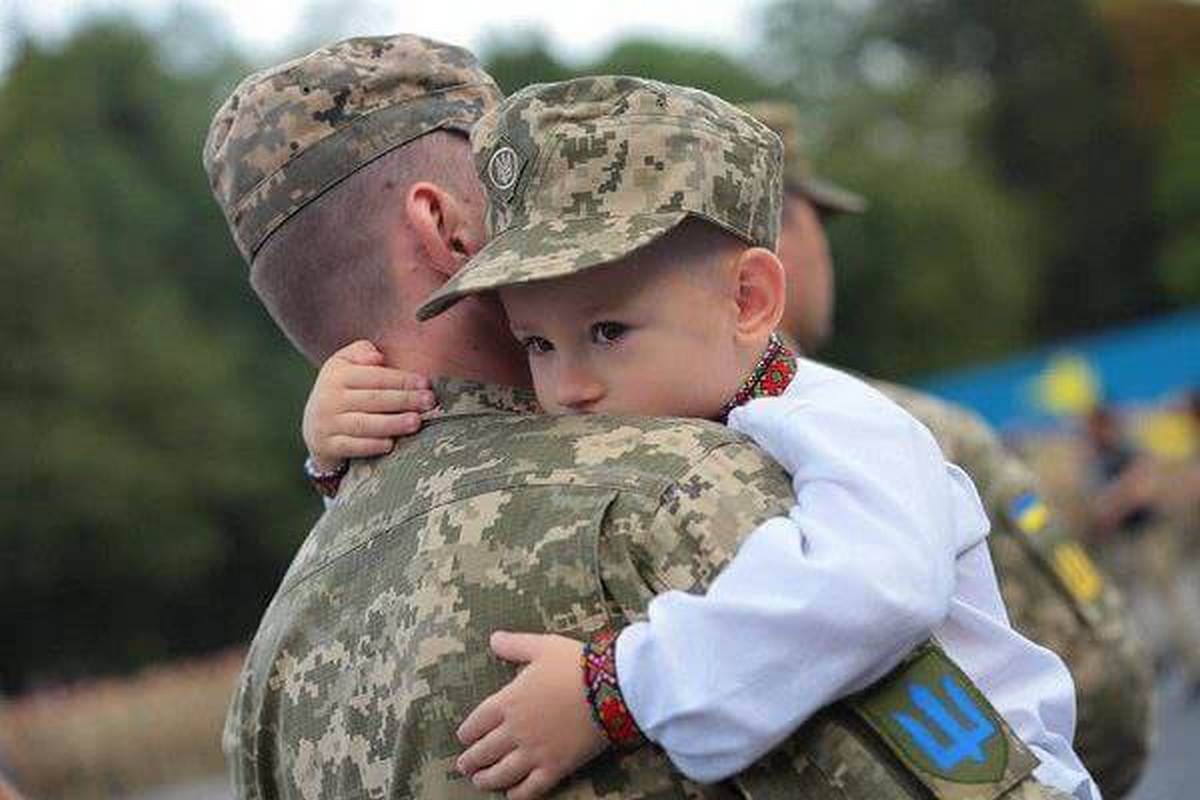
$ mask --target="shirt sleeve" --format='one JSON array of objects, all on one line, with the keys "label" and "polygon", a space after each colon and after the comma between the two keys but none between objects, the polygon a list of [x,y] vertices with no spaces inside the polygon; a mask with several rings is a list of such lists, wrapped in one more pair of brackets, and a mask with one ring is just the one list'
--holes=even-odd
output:
[{"label": "shirt sleeve", "polygon": [[926,429],[889,402],[866,420],[854,404],[817,406],[786,396],[755,401],[736,412],[730,426],[747,434],[791,473],[795,501],[789,513],[764,521],[746,537],[732,562],[717,575],[704,594],[668,590],[651,601],[646,620],[627,627],[619,637],[616,656],[621,692],[641,730],[664,748],[680,771],[699,781],[716,781],[742,770],[779,743],[821,708],[885,675],[945,618],[954,589],[955,555],[987,535],[987,520],[969,477],[947,463]]}]

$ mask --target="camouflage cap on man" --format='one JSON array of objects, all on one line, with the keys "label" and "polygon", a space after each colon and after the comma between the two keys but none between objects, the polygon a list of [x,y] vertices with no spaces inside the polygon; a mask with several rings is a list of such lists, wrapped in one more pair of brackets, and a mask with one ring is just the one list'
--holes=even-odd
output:
[{"label": "camouflage cap on man", "polygon": [[784,185],[786,190],[800,194],[823,211],[837,213],[861,213],[867,206],[866,199],[812,173],[811,166],[805,155],[802,141],[799,109],[793,103],[780,101],[760,101],[743,104],[742,108],[769,127],[781,138],[784,148]]},{"label": "camouflage cap on man", "polygon": [[490,243],[417,311],[420,320],[435,316],[464,296],[511,285],[560,277],[617,260],[668,232],[689,215],[704,218],[752,245],[774,248],[778,232],[781,201],[782,146],[777,136],[747,113],[703,91],[637,78],[604,76],[526,87],[481,120],[471,135],[476,166],[488,195]]},{"label": "camouflage cap on man", "polygon": [[501,91],[468,50],[412,35],[353,38],[324,47],[297,59],[246,77],[216,113],[204,147],[203,160],[215,196],[223,211],[241,253],[250,263],[267,238],[294,213],[360,168],[388,152],[428,132],[444,128],[468,134],[476,121],[502,99]]}]

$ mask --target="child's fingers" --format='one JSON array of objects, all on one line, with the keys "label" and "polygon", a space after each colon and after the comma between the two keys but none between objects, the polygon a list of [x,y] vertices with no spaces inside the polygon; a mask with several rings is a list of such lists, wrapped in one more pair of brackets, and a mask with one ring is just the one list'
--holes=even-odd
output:
[{"label": "child's fingers", "polygon": [[390,452],[394,446],[394,440],[390,438],[362,438],[343,435],[335,435],[330,438],[322,451],[332,457],[345,460],[383,455]]},{"label": "child's fingers", "polygon": [[505,726],[500,726],[493,729],[468,748],[456,761],[456,768],[462,773],[469,776],[479,770],[493,765],[517,748],[517,744],[512,738]]},{"label": "child's fingers", "polygon": [[481,702],[460,725],[456,732],[457,737],[464,746],[472,744],[493,729],[499,726],[503,721],[503,689]]},{"label": "child's fingers", "polygon": [[490,637],[489,644],[494,654],[506,661],[520,663],[527,663],[535,659],[542,650],[546,641],[550,637],[545,634],[517,633],[505,631],[496,631]]},{"label": "child's fingers", "polygon": [[397,370],[403,374],[400,379],[402,383],[403,388],[411,390],[427,390],[431,388],[431,383],[429,378],[422,374],[401,370]]},{"label": "child's fingers", "polygon": [[409,434],[420,428],[420,416],[411,412],[399,414],[379,414],[348,412],[338,415],[334,427],[340,435],[354,438],[373,439],[386,438]]},{"label": "child's fingers", "polygon": [[368,365],[368,364],[379,365],[384,364],[384,354],[368,340],[357,340],[335,352],[331,357],[357,364]]},{"label": "child's fingers", "polygon": [[345,401],[347,406],[357,411],[380,413],[389,413],[409,411],[418,412],[432,409],[436,404],[436,397],[428,390],[378,389],[353,389],[346,392]]},{"label": "child's fingers", "polygon": [[350,364],[344,364],[339,367],[339,382],[347,389],[382,389],[425,390],[429,388],[427,379],[415,373],[383,366]]},{"label": "child's fingers", "polygon": [[545,794],[556,784],[558,779],[552,776],[550,772],[545,769],[539,767],[532,770],[523,781],[511,788],[506,794],[507,800],[535,800]]},{"label": "child's fingers", "polygon": [[480,789],[492,791],[504,790],[522,781],[533,768],[524,752],[517,749],[507,755],[497,763],[472,775],[471,779],[474,786]]}]

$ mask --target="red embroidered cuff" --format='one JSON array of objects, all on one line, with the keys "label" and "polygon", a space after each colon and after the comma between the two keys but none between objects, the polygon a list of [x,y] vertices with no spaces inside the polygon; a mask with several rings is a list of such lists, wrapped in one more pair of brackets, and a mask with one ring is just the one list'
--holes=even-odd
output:
[{"label": "red embroidered cuff", "polygon": [[616,665],[616,654],[617,632],[606,630],[597,634],[585,644],[582,654],[582,668],[585,691],[594,719],[612,744],[619,749],[635,749],[647,741],[637,725],[625,702],[619,686]]}]

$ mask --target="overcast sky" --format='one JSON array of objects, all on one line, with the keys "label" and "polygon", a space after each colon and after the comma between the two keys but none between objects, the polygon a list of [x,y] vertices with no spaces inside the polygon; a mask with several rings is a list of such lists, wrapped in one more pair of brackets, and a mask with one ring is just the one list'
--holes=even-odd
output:
[{"label": "overcast sky", "polygon": [[[350,35],[405,31],[476,48],[487,36],[534,28],[544,30],[560,54],[572,60],[592,56],[620,37],[632,33],[646,33],[695,43],[710,44],[735,53],[744,53],[755,38],[755,14],[763,0],[701,2],[697,0],[603,0],[597,3],[566,0],[444,0],[440,2],[403,2],[394,0],[228,0],[194,0],[188,4],[217,14],[252,58],[272,56],[286,42],[301,37],[310,42]],[[168,17],[177,5],[176,0],[0,0],[0,25],[16,20],[37,36],[61,37],[86,14],[113,10],[130,12],[153,24]],[[337,30],[314,30],[318,18]]]}]

